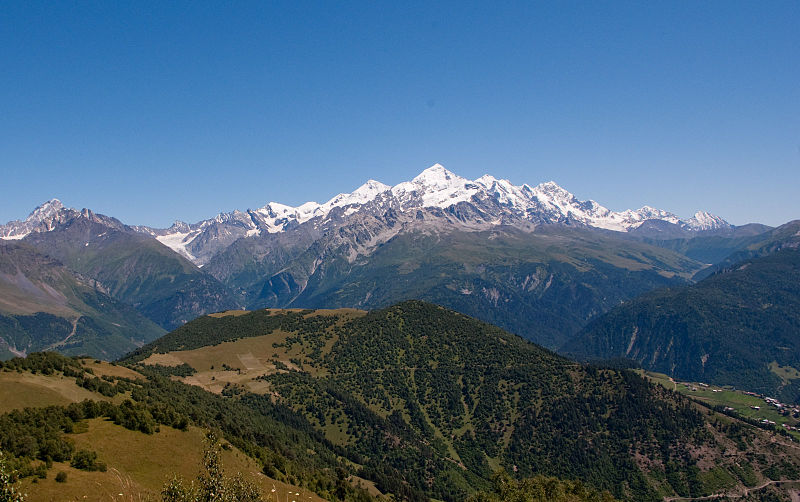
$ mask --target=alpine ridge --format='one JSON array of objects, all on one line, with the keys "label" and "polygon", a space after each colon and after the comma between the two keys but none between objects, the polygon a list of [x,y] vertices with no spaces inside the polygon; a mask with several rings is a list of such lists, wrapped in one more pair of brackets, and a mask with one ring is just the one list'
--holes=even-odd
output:
[{"label": "alpine ridge", "polygon": [[[307,223],[314,230],[330,228],[332,222],[347,222],[357,215],[397,212],[409,213],[426,209],[451,210],[469,204],[474,210],[467,216],[462,214],[460,226],[483,230],[499,225],[508,225],[530,231],[540,225],[553,224],[627,232],[638,229],[645,222],[666,222],[688,234],[729,229],[733,226],[720,217],[701,210],[685,220],[668,211],[647,206],[635,210],[613,211],[592,200],[583,201],[551,180],[532,187],[526,183],[519,186],[487,174],[474,180],[464,178],[448,170],[440,164],[434,164],[409,181],[400,183],[392,187],[375,180],[369,180],[351,193],[338,194],[325,203],[308,202],[296,207],[271,201],[261,208],[221,213],[212,218],[191,224],[177,220],[170,228],[162,229],[133,225],[134,230],[151,236],[200,266],[207,264],[213,256],[241,238],[287,232]],[[20,239],[32,233],[52,230],[64,211],[76,211],[65,207],[56,198],[38,207],[23,221],[14,221],[0,227],[0,239]]]},{"label": "alpine ridge", "polygon": [[193,224],[177,221],[169,229],[158,229],[142,226],[133,228],[154,237],[200,266],[205,265],[213,255],[239,238],[272,233],[286,232],[306,223],[317,229],[325,227],[333,219],[345,219],[358,213],[407,212],[433,208],[443,210],[470,203],[477,210],[474,216],[461,222],[466,226],[477,226],[483,230],[496,225],[509,225],[528,230],[544,224],[558,224],[626,232],[636,229],[646,221],[659,220],[675,225],[687,233],[721,230],[733,228],[725,219],[701,210],[690,218],[682,219],[671,212],[646,206],[636,210],[613,211],[592,200],[582,201],[551,180],[533,187],[527,184],[519,186],[487,174],[475,180],[466,179],[446,169],[440,164],[434,164],[409,181],[391,187],[371,179],[351,193],[338,194],[325,203],[307,202],[295,208],[272,201],[258,209],[219,214],[215,217]]}]

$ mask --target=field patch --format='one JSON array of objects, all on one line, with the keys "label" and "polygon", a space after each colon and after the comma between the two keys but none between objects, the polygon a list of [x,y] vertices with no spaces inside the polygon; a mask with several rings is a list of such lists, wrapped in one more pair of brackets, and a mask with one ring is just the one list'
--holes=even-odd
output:
[{"label": "field patch", "polygon": [[302,348],[296,345],[288,352],[283,345],[290,334],[282,331],[276,331],[270,334],[256,337],[243,338],[235,341],[184,351],[176,351],[165,354],[153,354],[141,362],[147,365],[177,366],[185,363],[196,370],[196,374],[180,379],[185,383],[197,386],[218,394],[229,384],[241,385],[251,392],[265,394],[270,392],[270,386],[262,380],[256,380],[259,376],[269,375],[286,369],[279,369],[278,366],[299,370],[300,368],[292,361],[302,357]]},{"label": "field patch", "polygon": [[250,352],[243,354],[238,354],[237,356],[242,365],[249,371],[254,370],[264,370],[264,365]]},{"label": "field patch", "polygon": [[[672,390],[676,390],[680,393],[703,402],[710,406],[720,406],[730,408],[739,416],[758,421],[767,420],[774,422],[779,428],[784,424],[795,427],[800,426],[800,421],[790,415],[782,415],[775,406],[768,403],[761,397],[725,387],[694,382],[672,382],[667,375],[646,371],[642,373],[652,381]],[[800,432],[790,431],[791,435],[800,440]]]},{"label": "field patch", "polygon": [[21,409],[27,407],[41,407],[53,405],[66,405],[87,399],[98,400],[109,400],[108,398],[78,386],[74,377],[65,377],[61,375],[51,375],[33,374],[28,372],[18,373],[14,371],[0,371],[0,413],[5,413],[15,409]]},{"label": "field patch", "polygon": [[81,364],[84,368],[89,369],[97,376],[108,376],[116,378],[143,379],[143,375],[129,368],[104,361],[102,361],[91,359],[82,359]]},{"label": "field patch", "polygon": [[790,366],[780,366],[777,362],[773,361],[769,366],[770,371],[776,375],[782,380],[784,384],[788,384],[791,380],[800,379],[800,370]]},{"label": "field patch", "polygon": [[250,313],[252,311],[242,310],[230,310],[228,311],[220,312],[216,313],[208,314],[209,317],[219,318],[229,316],[238,316]]},{"label": "field patch", "polygon": [[149,365],[174,366],[179,366],[184,362],[181,358],[177,357],[171,353],[166,354],[154,353],[146,359],[142,361],[142,364]]}]

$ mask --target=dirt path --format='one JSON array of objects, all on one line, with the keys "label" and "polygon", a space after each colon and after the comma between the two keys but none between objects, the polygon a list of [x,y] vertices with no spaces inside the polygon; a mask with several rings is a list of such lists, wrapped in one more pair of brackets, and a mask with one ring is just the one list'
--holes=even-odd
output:
[{"label": "dirt path", "polygon": [[[768,481],[754,487],[745,488],[743,492],[729,493],[721,493],[700,497],[665,497],[663,502],[691,501],[714,500],[724,498],[740,498],[748,496],[752,492],[764,489],[768,486],[773,485],[796,483],[800,483],[800,480],[781,480],[777,481]],[[793,501],[796,500],[800,501],[800,495],[796,491],[790,494]]]},{"label": "dirt path", "polygon": [[43,350],[50,350],[63,345],[76,333],[77,328],[77,324],[81,317],[79,316],[72,321],[72,329],[68,336],[62,340],[51,345]]}]

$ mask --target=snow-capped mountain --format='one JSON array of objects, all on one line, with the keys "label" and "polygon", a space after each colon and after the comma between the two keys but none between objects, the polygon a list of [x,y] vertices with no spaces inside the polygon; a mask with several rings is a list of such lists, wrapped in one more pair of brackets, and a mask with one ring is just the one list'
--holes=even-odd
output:
[{"label": "snow-capped mountain", "polygon": [[224,213],[196,223],[176,222],[168,228],[133,227],[86,209],[78,211],[53,200],[35,209],[27,219],[0,226],[0,239],[21,239],[40,252],[59,261],[169,330],[200,314],[234,308],[339,307],[378,308],[407,297],[424,298],[500,324],[552,348],[583,325],[586,320],[631,297],[656,288],[680,283],[707,263],[658,244],[671,239],[713,235],[723,237],[720,249],[705,252],[728,252],[727,239],[743,229],[702,211],[685,220],[667,211],[646,206],[637,210],[613,211],[592,200],[581,200],[554,182],[516,185],[488,174],[470,181],[436,164],[409,181],[390,186],[371,179],[352,192],[339,194],[324,203],[310,202],[294,207],[272,201],[260,208]]},{"label": "snow-capped mountain", "polygon": [[51,199],[33,210],[28,217],[24,221],[16,220],[0,227],[0,238],[7,240],[15,240],[23,238],[32,232],[39,231],[46,231],[52,229],[52,224],[57,217],[59,211],[65,208],[59,199]]},{"label": "snow-capped mountain", "polygon": [[102,224],[112,228],[120,229],[126,226],[118,220],[104,215],[97,214],[90,210],[85,208],[80,211],[73,208],[67,208],[57,199],[51,199],[34,209],[24,221],[16,220],[0,226],[0,239],[9,240],[17,240],[22,239],[32,233],[48,232],[53,230],[59,225],[70,221],[76,218],[82,218]]},{"label": "snow-capped mountain", "polygon": [[[258,209],[218,214],[213,218],[192,224],[177,221],[168,229],[158,229],[142,226],[129,227],[134,231],[147,234],[201,266],[206,263],[216,254],[241,238],[286,232],[304,225],[309,226],[309,231],[320,232],[355,221],[368,213],[379,218],[383,214],[411,214],[418,211],[431,215],[449,212],[454,214],[443,218],[448,222],[466,227],[484,229],[493,225],[510,225],[530,230],[539,225],[554,224],[591,227],[627,233],[648,221],[660,221],[672,224],[687,232],[711,231],[733,227],[722,218],[702,211],[685,220],[670,212],[646,206],[636,210],[613,211],[592,200],[582,201],[552,181],[533,186],[526,184],[516,186],[507,180],[497,179],[487,174],[475,180],[468,180],[435,163],[411,180],[392,187],[371,179],[351,193],[340,193],[325,203],[307,202],[297,207],[271,202]],[[97,215],[85,209],[81,212],[66,208],[56,198],[35,209],[26,220],[12,222],[0,227],[0,239],[20,239],[31,233],[51,230],[59,223],[80,215],[107,220],[108,225],[123,226],[118,220]]]},{"label": "snow-capped mountain", "polygon": [[200,265],[205,263],[217,252],[241,237],[284,232],[307,223],[318,229],[332,226],[330,220],[349,220],[358,213],[391,211],[401,213],[423,210],[445,210],[468,205],[474,221],[461,220],[467,226],[478,224],[480,228],[495,224],[514,225],[529,228],[544,224],[557,224],[592,227],[627,233],[649,220],[660,220],[674,224],[689,232],[718,230],[732,227],[724,219],[701,211],[685,220],[670,212],[646,206],[636,210],[613,211],[592,200],[582,201],[552,181],[532,187],[526,184],[517,187],[507,180],[497,179],[487,174],[475,180],[469,180],[451,172],[439,164],[434,164],[410,181],[400,183],[392,187],[371,179],[353,192],[339,194],[324,203],[308,202],[296,207],[270,202],[259,209],[227,213],[193,224],[178,222],[168,229],[134,228],[150,235]]},{"label": "snow-capped mountain", "polygon": [[732,226],[729,223],[720,217],[704,211],[697,211],[695,215],[684,222],[687,228],[698,231],[714,230],[720,228],[728,228]]}]

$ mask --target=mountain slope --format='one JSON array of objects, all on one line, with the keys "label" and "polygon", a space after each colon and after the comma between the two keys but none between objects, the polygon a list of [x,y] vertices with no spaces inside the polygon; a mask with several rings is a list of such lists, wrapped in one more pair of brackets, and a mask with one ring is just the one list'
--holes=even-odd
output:
[{"label": "mountain slope", "polygon": [[[681,231],[668,238],[660,233],[655,235],[642,227],[648,227],[651,231],[657,224],[646,223],[630,232],[631,236],[641,237],[644,242],[676,251],[694,260],[707,264],[715,264],[722,261],[733,253],[745,249],[755,243],[764,241],[766,233],[774,229],[765,225],[757,224],[749,224],[727,229],[723,229],[697,234],[687,234]],[[699,271],[697,276],[707,277],[713,269]]]},{"label": "mountain slope", "polygon": [[381,490],[414,500],[423,495],[442,500],[463,500],[472,489],[487,487],[492,471],[500,467],[524,477],[536,473],[581,479],[595,488],[606,489],[627,500],[659,500],[666,494],[698,495],[710,493],[714,477],[723,473],[729,488],[741,484],[735,472],[739,462],[758,473],[775,460],[746,460],[747,451],[762,450],[760,435],[730,424],[729,420],[707,422],[687,401],[664,388],[652,386],[635,374],[581,366],[487,324],[428,303],[415,301],[368,313],[356,311],[268,311],[220,313],[193,321],[128,356],[124,362],[144,371],[153,364],[192,367],[196,372],[182,380],[223,394],[235,402],[254,403],[261,394],[289,407],[329,440],[345,458],[359,465],[359,476],[375,481]]},{"label": "mountain slope", "polygon": [[[11,397],[0,402],[0,445],[6,465],[15,467],[32,500],[161,500],[162,489],[176,477],[195,480],[208,442],[203,440],[206,432],[214,432],[222,441],[216,459],[223,460],[226,478],[239,471],[258,487],[264,501],[268,497],[295,498],[302,491],[302,500],[371,500],[366,493],[347,482],[348,466],[338,460],[325,442],[305,425],[303,419],[284,407],[262,400],[258,409],[173,381],[154,372],[137,373],[121,366],[65,357],[54,353],[37,353],[0,364],[0,395]],[[58,471],[67,473],[66,481],[54,477]],[[27,394],[23,397],[11,390],[21,388]],[[234,497],[229,500],[257,500],[254,496],[243,499]]]},{"label": "mountain slope", "polygon": [[43,222],[49,230],[29,232],[23,240],[42,252],[63,262],[66,267],[94,280],[110,295],[133,306],[147,317],[164,327],[171,329],[201,314],[237,307],[238,301],[229,289],[185,259],[153,239],[135,232],[116,220],[86,210],[79,212],[61,207],[54,217]]},{"label": "mountain slope", "polygon": [[[252,287],[250,307],[357,308],[380,308],[403,300],[416,298],[435,302],[501,326],[545,346],[558,347],[592,317],[631,297],[658,287],[684,283],[682,277],[698,265],[674,253],[645,245],[625,242],[587,230],[561,228],[528,233],[510,227],[487,231],[463,232],[422,225],[413,230],[406,230],[376,247],[369,257],[352,259],[353,240],[338,233],[330,238],[321,238],[305,253],[284,266],[282,271]],[[258,280],[258,276],[248,276],[249,281]]]},{"label": "mountain slope", "polygon": [[68,354],[87,354],[98,358],[113,359],[163,334],[164,330],[147,319],[134,309],[96,289],[89,281],[73,274],[56,261],[39,253],[28,244],[12,243],[0,243],[0,358],[53,348]]},{"label": "mountain slope", "polygon": [[785,248],[790,249],[800,249],[800,220],[795,220],[753,237],[735,249],[723,259],[715,262],[714,266],[699,271],[692,279],[701,280],[717,272],[730,267],[741,261],[751,258],[765,256]]},{"label": "mountain slope", "polygon": [[564,348],[567,352],[600,358],[625,357],[636,360],[645,367],[683,380],[711,382],[722,385],[726,384],[769,394],[775,394],[790,402],[800,401],[800,380],[779,376],[776,370],[780,367],[800,368],[800,251],[787,248],[767,256],[745,260],[692,286],[652,292],[618,307],[592,322]]}]

